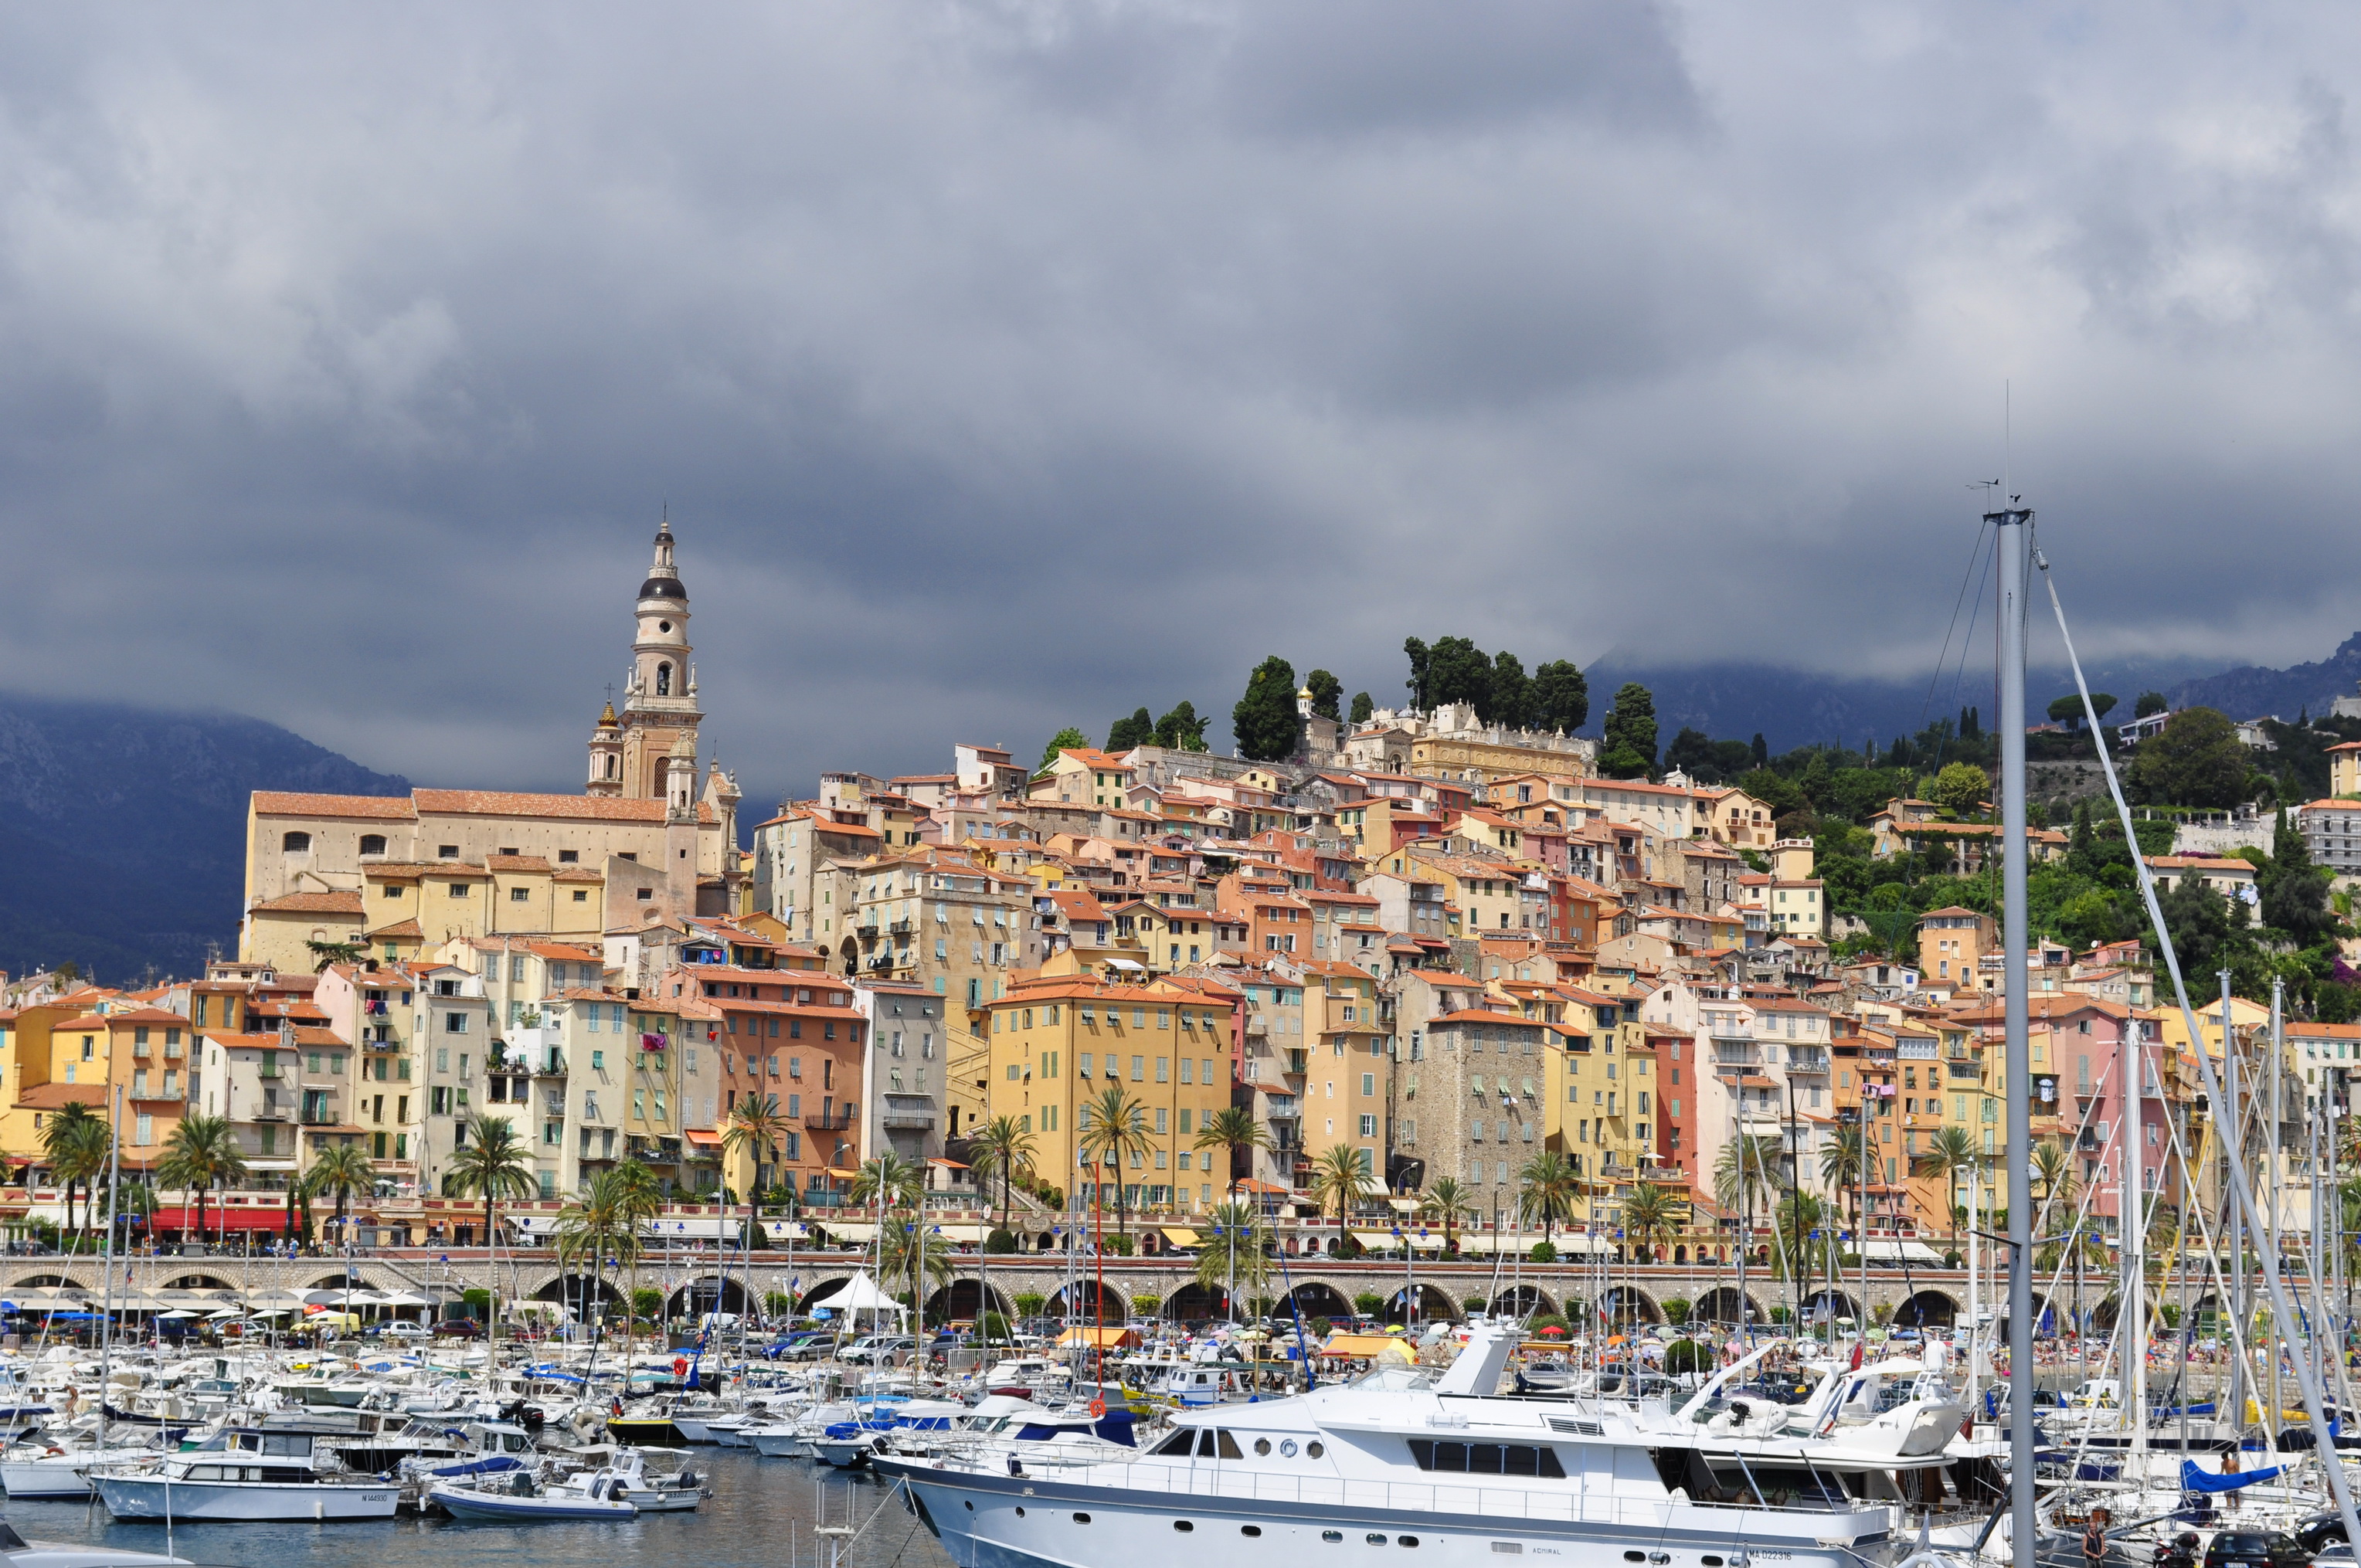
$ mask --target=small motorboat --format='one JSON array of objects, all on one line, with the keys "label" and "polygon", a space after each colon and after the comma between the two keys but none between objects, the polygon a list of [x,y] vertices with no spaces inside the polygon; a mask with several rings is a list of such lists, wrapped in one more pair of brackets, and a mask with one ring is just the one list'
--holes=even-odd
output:
[{"label": "small motorboat", "polygon": [[626,1489],[621,1480],[602,1472],[576,1491],[560,1486],[540,1486],[530,1475],[520,1471],[505,1481],[472,1486],[455,1481],[439,1483],[427,1488],[424,1498],[440,1506],[454,1519],[475,1520],[610,1520],[636,1519],[641,1509],[621,1494]]}]

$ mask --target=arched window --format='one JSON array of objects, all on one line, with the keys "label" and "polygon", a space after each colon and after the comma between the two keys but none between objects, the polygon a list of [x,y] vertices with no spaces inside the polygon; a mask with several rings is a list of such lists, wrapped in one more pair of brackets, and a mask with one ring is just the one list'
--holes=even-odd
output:
[{"label": "arched window", "polygon": [[610,751],[606,758],[606,776],[609,781],[619,778],[620,757]]},{"label": "arched window", "polygon": [[305,852],[311,849],[311,837],[307,832],[291,831],[282,836],[282,852]]},{"label": "arched window", "polygon": [[385,836],[374,834],[362,835],[359,841],[359,853],[364,856],[376,855],[384,855],[387,851],[387,841]]},{"label": "arched window", "polygon": [[672,666],[667,663],[658,664],[656,674],[656,695],[660,696],[671,695]]}]

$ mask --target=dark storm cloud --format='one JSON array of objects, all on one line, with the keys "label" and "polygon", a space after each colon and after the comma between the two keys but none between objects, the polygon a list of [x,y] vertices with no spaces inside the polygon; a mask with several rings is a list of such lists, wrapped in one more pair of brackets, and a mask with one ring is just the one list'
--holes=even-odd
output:
[{"label": "dark storm cloud", "polygon": [[1456,632],[1543,657],[1733,658],[1902,674],[1931,659],[1973,525],[1969,480],[2000,472],[2000,383],[2015,386],[2015,462],[2093,652],[2316,658],[2361,622],[2355,576],[2356,22],[2331,9],[1682,5],[881,1],[783,8],[476,7],[20,10],[0,18],[0,511],[24,582],[0,640],[8,686],[242,707],[414,778],[563,784],[626,647],[628,603],[660,505],[678,524],[711,738],[755,790],[807,789],[819,767],[937,770],[956,739],[1034,747],[1050,729],[1187,698],[1220,715],[1265,652],[1396,698],[1403,634]]}]

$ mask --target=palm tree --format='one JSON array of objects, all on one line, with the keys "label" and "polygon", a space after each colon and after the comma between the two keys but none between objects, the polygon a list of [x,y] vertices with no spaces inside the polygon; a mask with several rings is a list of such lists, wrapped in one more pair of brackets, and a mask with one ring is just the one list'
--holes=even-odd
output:
[{"label": "palm tree", "polygon": [[[478,1112],[459,1125],[462,1141],[446,1165],[446,1179],[457,1194],[479,1193],[484,1201],[486,1246],[494,1246],[496,1202],[500,1196],[526,1197],[534,1190],[531,1155],[510,1122]],[[498,1335],[497,1277],[494,1274],[488,1334]]]},{"label": "palm tree", "polygon": [[1312,1190],[1323,1208],[1333,1201],[1337,1213],[1339,1250],[1341,1254],[1350,1211],[1375,1185],[1371,1174],[1363,1165],[1359,1148],[1339,1144],[1323,1152],[1313,1163]]},{"label": "palm tree", "polygon": [[335,1213],[341,1234],[346,1216],[347,1199],[355,1192],[373,1191],[376,1179],[373,1163],[356,1142],[319,1146],[313,1161],[303,1178],[311,1191],[335,1197]]},{"label": "palm tree", "polygon": [[[44,1156],[53,1179],[64,1186],[66,1223],[71,1227],[76,1186],[93,1184],[105,1167],[105,1129],[107,1124],[85,1104],[71,1101],[49,1118],[41,1132]],[[83,1228],[87,1229],[87,1206]]]},{"label": "palm tree", "polygon": [[748,1194],[750,1207],[753,1206],[764,1186],[762,1178],[766,1164],[776,1164],[779,1149],[793,1128],[790,1120],[779,1112],[776,1096],[750,1092],[737,1099],[728,1112],[720,1140],[726,1154],[751,1152],[753,1162]]},{"label": "palm tree", "polygon": [[1958,1173],[1972,1165],[1978,1157],[1972,1135],[1964,1126],[1947,1124],[1935,1131],[1927,1148],[1912,1157],[1912,1170],[1916,1175],[1941,1177],[1945,1181],[1947,1217],[1952,1220],[1951,1234],[1957,1235],[1956,1207]]},{"label": "palm tree", "polygon": [[1441,1214],[1446,1249],[1454,1248],[1455,1241],[1455,1228],[1457,1219],[1475,1211],[1474,1194],[1455,1178],[1446,1176],[1436,1179],[1425,1188],[1421,1200],[1421,1211]]},{"label": "palm tree", "polygon": [[1096,1174],[1108,1165],[1115,1167],[1119,1234],[1127,1235],[1127,1209],[1122,1175],[1126,1157],[1143,1158],[1153,1145],[1142,1128],[1146,1113],[1143,1104],[1119,1085],[1110,1084],[1093,1101],[1082,1107],[1079,1137],[1080,1150],[1087,1164],[1094,1168],[1094,1186],[1104,1188]]},{"label": "palm tree", "polygon": [[1002,1190],[1000,1230],[1007,1230],[1011,1201],[1011,1187],[1014,1178],[1030,1173],[1035,1151],[1035,1136],[1017,1117],[1005,1114],[992,1119],[973,1135],[969,1146],[972,1167],[980,1178],[988,1180],[996,1176]]},{"label": "palm tree", "polygon": [[936,1228],[928,1225],[922,1212],[888,1223],[881,1234],[879,1267],[884,1278],[907,1282],[911,1288],[913,1310],[920,1314],[922,1328],[927,1280],[941,1287],[954,1276],[949,1244]]},{"label": "palm tree", "polygon": [[850,1193],[855,1204],[873,1203],[882,1199],[886,1208],[916,1207],[922,1192],[923,1172],[917,1165],[887,1149],[872,1157],[859,1168]]},{"label": "palm tree", "polygon": [[1671,1188],[1643,1181],[1634,1186],[1625,1197],[1621,1205],[1622,1225],[1627,1234],[1638,1242],[1644,1254],[1660,1250],[1678,1230],[1685,1205]]},{"label": "palm tree", "polygon": [[[604,1261],[609,1258],[636,1264],[641,1248],[640,1214],[632,1184],[619,1167],[597,1174],[588,1189],[560,1210],[555,1233],[555,1249],[562,1268],[588,1261],[593,1291],[600,1288]],[[605,1314],[602,1304],[598,1317],[602,1324]]]},{"label": "palm tree", "polygon": [[2035,1143],[2032,1147],[2031,1175],[2041,1190],[2041,1201],[2046,1204],[2055,1201],[2071,1205],[2079,1195],[2081,1183],[2075,1174],[2072,1149],[2061,1139],[2048,1139]]},{"label": "palm tree", "polygon": [[[665,1199],[662,1185],[653,1171],[635,1157],[628,1157],[612,1170],[618,1186],[618,1199],[637,1236],[642,1226],[660,1213]],[[629,1253],[629,1301],[633,1304],[632,1310],[635,1314],[639,1293],[636,1270],[643,1249],[637,1245]],[[635,1340],[636,1318],[627,1312],[627,1349]]]},{"label": "palm tree", "polygon": [[1234,1194],[1236,1187],[1235,1157],[1243,1151],[1269,1150],[1275,1146],[1267,1126],[1256,1120],[1250,1109],[1236,1106],[1221,1107],[1203,1122],[1192,1146],[1195,1150],[1224,1147],[1232,1157],[1232,1171],[1226,1190]]},{"label": "palm tree", "polygon": [[1570,1221],[1580,1180],[1567,1157],[1558,1151],[1545,1150],[1528,1160],[1519,1173],[1521,1213],[1539,1217],[1544,1221],[1544,1243],[1552,1241],[1554,1223],[1561,1220]]},{"label": "palm tree", "polygon": [[1777,1245],[1774,1254],[1780,1265],[1780,1277],[1787,1277],[1806,1271],[1812,1233],[1821,1225],[1826,1211],[1821,1200],[1799,1188],[1787,1190],[1778,1201],[1774,1221]]},{"label": "palm tree", "polygon": [[1714,1165],[1715,1195],[1726,1212],[1736,1216],[1752,1212],[1752,1200],[1763,1200],[1765,1208],[1779,1186],[1774,1171],[1783,1152],[1781,1139],[1775,1135],[1740,1135],[1725,1143]]},{"label": "palm tree", "polygon": [[1196,1281],[1209,1291],[1219,1288],[1232,1299],[1243,1288],[1249,1299],[1259,1293],[1270,1273],[1271,1260],[1265,1249],[1268,1240],[1254,1204],[1232,1202],[1216,1206],[1210,1216],[1210,1225],[1218,1234],[1199,1252],[1195,1275]]},{"label": "palm tree", "polygon": [[1820,1176],[1823,1185],[1839,1197],[1850,1196],[1858,1216],[1860,1186],[1863,1171],[1863,1128],[1857,1125],[1840,1127],[1820,1152]]},{"label": "palm tree", "polygon": [[170,1130],[155,1172],[160,1183],[197,1193],[197,1236],[204,1240],[206,1199],[215,1183],[233,1183],[247,1177],[247,1164],[227,1116],[192,1112]]}]

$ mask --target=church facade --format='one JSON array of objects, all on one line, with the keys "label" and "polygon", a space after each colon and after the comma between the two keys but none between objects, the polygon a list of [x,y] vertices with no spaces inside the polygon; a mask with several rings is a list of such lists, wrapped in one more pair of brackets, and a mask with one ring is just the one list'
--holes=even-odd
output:
[{"label": "church facade", "polygon": [[701,712],[688,633],[689,604],[668,522],[655,535],[653,560],[634,601],[631,658],[620,712],[609,701],[590,736],[585,793],[579,796],[487,790],[419,789],[394,798],[261,791],[250,797],[240,959],[301,971],[315,965],[309,942],[357,943],[373,958],[406,959],[456,938],[555,935],[577,940],[735,909],[742,871],[737,847],[738,784],[716,762],[699,769]]}]

